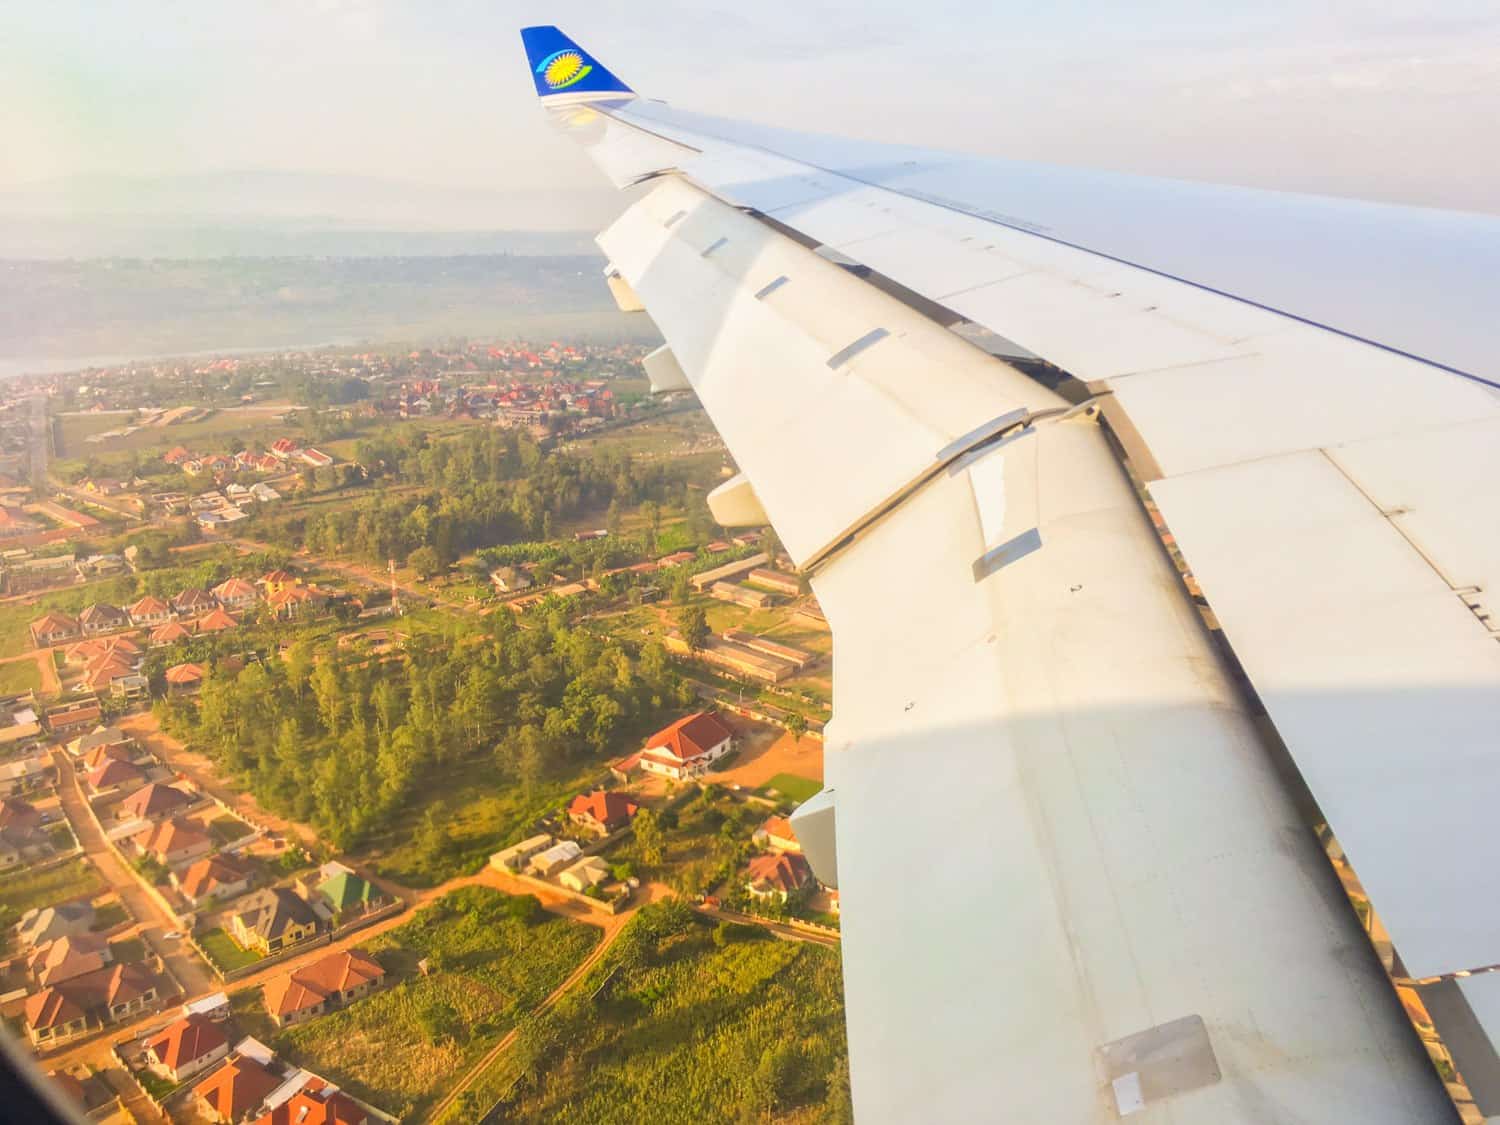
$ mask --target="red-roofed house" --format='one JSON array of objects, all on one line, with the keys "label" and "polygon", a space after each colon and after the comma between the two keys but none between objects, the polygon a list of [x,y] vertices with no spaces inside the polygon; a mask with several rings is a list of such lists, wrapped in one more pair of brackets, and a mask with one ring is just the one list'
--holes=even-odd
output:
[{"label": "red-roofed house", "polygon": [[51,987],[99,969],[112,962],[113,958],[107,942],[103,937],[86,934],[64,936],[38,946],[26,959],[27,968],[38,987]]},{"label": "red-roofed house", "polygon": [[118,791],[143,784],[146,779],[146,773],[142,769],[131,762],[111,757],[102,763],[89,774],[86,780],[90,792],[95,795]]},{"label": "red-roofed house", "polygon": [[752,838],[753,842],[762,846],[783,851],[801,852],[801,847],[789,819],[781,816],[772,816],[767,819],[754,834]]},{"label": "red-roofed house", "polygon": [[116,681],[125,679],[137,674],[137,666],[123,656],[112,653],[108,653],[97,658],[89,663],[84,672],[84,682],[92,691],[99,692],[109,691]]},{"label": "red-roofed house", "polygon": [[207,590],[197,587],[191,587],[183,590],[172,597],[172,608],[181,615],[190,616],[207,611],[218,605],[215,597]]},{"label": "red-roofed house", "polygon": [[141,855],[148,856],[167,867],[178,867],[189,863],[206,855],[213,850],[213,841],[208,834],[192,823],[177,818],[160,822],[130,838]]},{"label": "red-roofed house", "polygon": [[326,1011],[376,990],[385,979],[385,969],[359,949],[350,949],[327,955],[310,964],[275,979],[264,986],[265,1008],[280,1027]]},{"label": "red-roofed house", "polygon": [[258,598],[254,585],[245,579],[231,578],[213,588],[212,592],[222,608],[237,611],[252,607]]},{"label": "red-roofed house", "polygon": [[254,1125],[368,1125],[369,1115],[357,1102],[335,1088],[325,1087],[315,1090],[310,1083],[289,1099],[258,1119]]},{"label": "red-roofed house", "polygon": [[282,1083],[282,1078],[257,1061],[236,1055],[198,1084],[193,1090],[212,1121],[237,1124],[259,1107],[266,1097]]},{"label": "red-roofed house", "polygon": [[173,621],[156,627],[150,634],[150,644],[155,647],[170,645],[191,638],[192,634],[188,628],[179,622]]},{"label": "red-roofed house", "polygon": [[137,818],[159,820],[174,814],[190,805],[194,800],[193,796],[180,789],[163,783],[153,782],[141,788],[123,800],[117,808],[116,813],[121,820]]},{"label": "red-roofed house", "polygon": [[148,594],[129,607],[130,620],[137,626],[155,626],[171,620],[173,616],[171,606],[161,599]]},{"label": "red-roofed house", "polygon": [[638,810],[639,804],[626,794],[603,790],[596,790],[590,793],[575,796],[568,806],[567,813],[571,821],[600,835],[607,835],[628,825]]},{"label": "red-roofed house", "polygon": [[204,1070],[227,1055],[229,1048],[228,1038],[215,1022],[200,1016],[189,1016],[173,1022],[146,1042],[146,1053],[151,1069],[174,1083],[180,1083]]},{"label": "red-roofed house", "polygon": [[698,776],[706,772],[711,764],[731,752],[734,747],[733,733],[714,713],[705,711],[689,715],[648,738],[640,763],[641,769],[677,780]]},{"label": "red-roofed house", "polygon": [[131,623],[129,615],[125,610],[109,604],[97,603],[85,607],[80,613],[78,619],[81,632],[87,637],[129,627]]},{"label": "red-roofed house", "polygon": [[30,623],[30,630],[34,644],[38,647],[48,647],[76,639],[81,635],[80,625],[76,619],[66,614],[54,611],[46,613]]},{"label": "red-roofed house", "polygon": [[221,902],[232,899],[248,890],[255,878],[255,869],[239,858],[228,855],[212,855],[198,860],[179,874],[174,873],[172,879],[182,896],[196,907],[211,896]]},{"label": "red-roofed house", "polygon": [[321,610],[327,601],[327,597],[320,591],[309,587],[297,585],[283,587],[267,593],[266,602],[273,614],[280,618],[291,619]]},{"label": "red-roofed house", "polygon": [[746,890],[752,897],[765,900],[773,899],[784,903],[791,894],[808,886],[812,880],[811,870],[807,862],[798,852],[772,852],[752,858],[746,870]]},{"label": "red-roofed house", "polygon": [[158,998],[161,981],[137,963],[114,963],[46,988],[27,998],[24,1013],[28,1034],[34,1044],[47,1045],[71,1038],[85,1031],[91,1019],[99,1023],[114,1022],[141,1011]]},{"label": "red-roofed house", "polygon": [[200,665],[193,663],[183,663],[168,668],[164,675],[169,694],[185,694],[195,692],[200,688],[205,677],[204,669]]},{"label": "red-roofed house", "polygon": [[216,608],[197,620],[194,624],[195,630],[200,634],[214,633],[236,628],[239,623],[237,619],[221,608]]}]

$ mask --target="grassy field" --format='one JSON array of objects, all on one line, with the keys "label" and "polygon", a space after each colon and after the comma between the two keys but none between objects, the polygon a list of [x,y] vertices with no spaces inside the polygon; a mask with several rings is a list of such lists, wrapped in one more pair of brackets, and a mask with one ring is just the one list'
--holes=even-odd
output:
[{"label": "grassy field", "polygon": [[779,794],[791,799],[799,804],[808,800],[823,788],[822,783],[787,773],[779,773],[774,776],[762,787],[762,791],[774,790]]},{"label": "grassy field", "polygon": [[19,694],[28,691],[40,690],[41,684],[41,673],[34,660],[27,659],[0,664],[0,695]]},{"label": "grassy field", "polygon": [[228,972],[254,963],[262,959],[262,955],[257,952],[242,950],[221,927],[197,935],[197,942],[208,955],[211,962],[223,972]]},{"label": "grassy field", "polygon": [[[559,984],[599,941],[600,930],[548,914],[532,925],[507,916],[508,896],[488,888],[469,886],[425,907],[409,922],[373,940],[367,948],[396,976],[397,984],[337,1012],[272,1034],[271,1045],[285,1056],[316,1071],[383,1110],[412,1120],[476,1059]],[[418,975],[416,964],[425,957],[434,969],[428,977]]]},{"label": "grassy field", "polygon": [[838,951],[810,944],[777,942],[767,936],[718,946],[707,927],[692,924],[653,943],[631,963],[612,949],[603,966],[560,1007],[544,1050],[520,1043],[483,1076],[467,1106],[473,1121],[525,1075],[503,1117],[506,1121],[589,1125],[628,1121],[689,1121],[705,1123],[759,1121],[844,1123],[853,1120],[848,1101],[842,986]]},{"label": "grassy field", "polygon": [[[377,871],[406,886],[432,886],[455,873],[477,870],[491,853],[516,840],[539,817],[605,774],[602,761],[565,763],[562,772],[540,783],[530,801],[512,777],[499,770],[490,758],[457,762],[431,771],[423,777],[422,800],[413,801],[389,830],[376,837],[363,855],[374,862]],[[434,867],[421,849],[417,831],[430,807],[443,805],[453,851]]]},{"label": "grassy field", "polygon": [[0,921],[13,921],[28,909],[60,903],[96,894],[103,888],[103,881],[93,866],[83,859],[79,859],[40,871],[10,872],[0,877]]},{"label": "grassy field", "polygon": [[85,440],[91,436],[129,425],[134,412],[111,413],[99,414],[85,413],[66,415],[58,419],[62,447],[59,455],[82,457],[103,443],[89,443]]}]

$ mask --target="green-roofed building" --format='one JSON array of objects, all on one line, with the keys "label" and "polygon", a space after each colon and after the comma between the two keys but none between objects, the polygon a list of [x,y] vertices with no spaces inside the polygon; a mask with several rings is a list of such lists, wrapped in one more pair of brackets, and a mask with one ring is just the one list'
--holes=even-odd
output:
[{"label": "green-roofed building", "polygon": [[379,889],[358,875],[348,871],[337,871],[321,882],[317,889],[338,916],[346,917],[360,914],[385,904],[386,899]]}]

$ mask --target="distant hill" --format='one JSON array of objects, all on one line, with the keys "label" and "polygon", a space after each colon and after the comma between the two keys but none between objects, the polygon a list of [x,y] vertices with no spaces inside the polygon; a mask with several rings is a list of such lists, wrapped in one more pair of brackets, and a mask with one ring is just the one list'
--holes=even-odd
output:
[{"label": "distant hill", "polygon": [[0,258],[189,257],[318,255],[341,256],[582,253],[591,251],[592,232],[606,225],[622,206],[620,198],[603,185],[543,192],[450,187],[397,179],[312,173],[245,171],[158,177],[84,175],[0,186]]},{"label": "distant hill", "polygon": [[446,257],[234,258],[173,260],[0,261],[0,374],[51,370],[111,359],[243,349],[428,340],[451,336],[566,335],[596,339],[652,339],[656,331],[646,317],[620,314],[609,297],[597,255],[471,255]]}]

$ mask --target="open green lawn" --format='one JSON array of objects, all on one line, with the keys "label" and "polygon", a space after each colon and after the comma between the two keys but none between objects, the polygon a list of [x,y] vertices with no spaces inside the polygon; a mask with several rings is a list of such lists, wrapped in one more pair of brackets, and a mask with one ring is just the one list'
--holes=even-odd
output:
[{"label": "open green lawn", "polygon": [[763,1120],[840,1123],[851,1121],[839,953],[808,943],[778,942],[765,935],[718,946],[710,928],[687,918],[670,923],[665,934],[645,931],[663,928],[655,907],[630,923],[644,932],[623,936],[588,980],[561,1003],[547,1024],[531,1029],[482,1076],[459,1116],[450,1115],[442,1125],[480,1118],[507,1090],[512,1092],[503,1120],[538,1123],[560,1121],[589,1125],[629,1121],[728,1123]]},{"label": "open green lawn", "polygon": [[96,894],[103,888],[103,881],[94,867],[82,858],[39,871],[17,871],[0,875],[0,921],[13,922],[28,909],[56,904]]},{"label": "open green lawn", "polygon": [[[467,886],[422,909],[411,921],[372,940],[367,948],[397,978],[395,985],[332,1014],[274,1033],[269,1044],[286,1057],[317,1072],[387,1112],[413,1120],[477,1059],[550,993],[598,942],[600,930],[549,914],[531,925],[506,915],[508,896],[489,888]],[[419,976],[415,965],[425,956],[434,968],[428,977]]]},{"label": "open green lawn", "polygon": [[762,793],[774,789],[778,793],[800,804],[818,793],[823,787],[821,782],[786,773],[780,773],[773,776],[761,789]]},{"label": "open green lawn", "polygon": [[0,664],[0,695],[20,694],[29,691],[39,690],[41,686],[41,673],[34,660],[28,659]]},{"label": "open green lawn", "polygon": [[263,958],[258,952],[242,950],[221,927],[197,935],[196,939],[198,943],[221,972],[228,972],[255,963]]}]

